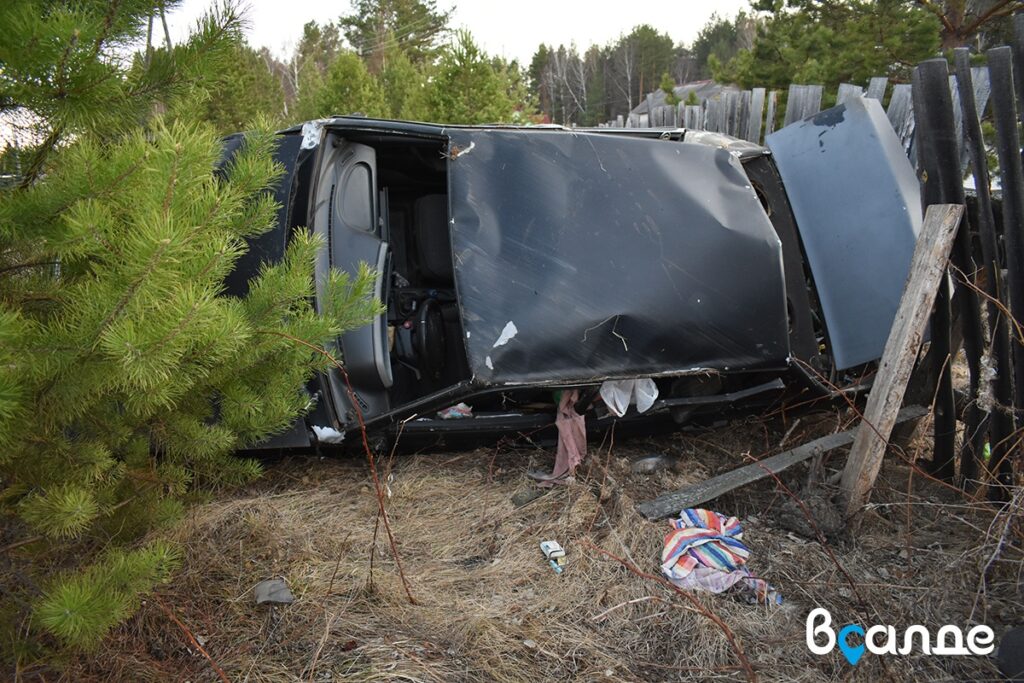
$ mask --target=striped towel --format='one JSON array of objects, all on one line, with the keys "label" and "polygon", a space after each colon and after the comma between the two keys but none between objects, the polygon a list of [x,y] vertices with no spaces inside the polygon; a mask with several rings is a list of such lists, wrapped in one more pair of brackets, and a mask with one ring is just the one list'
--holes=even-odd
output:
[{"label": "striped towel", "polygon": [[782,598],[767,582],[752,575],[745,565],[751,552],[742,542],[742,528],[737,517],[726,517],[713,511],[702,509],[687,509],[682,511],[680,518],[670,521],[673,529],[666,537],[662,555],[662,572],[675,586],[690,590],[703,590],[720,593],[737,584],[751,591],[758,602],[781,604]]}]

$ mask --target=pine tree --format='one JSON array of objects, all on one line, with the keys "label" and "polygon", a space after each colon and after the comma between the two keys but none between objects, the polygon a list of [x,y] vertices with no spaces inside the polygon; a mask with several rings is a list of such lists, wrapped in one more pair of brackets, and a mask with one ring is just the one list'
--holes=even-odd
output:
[{"label": "pine tree", "polygon": [[9,0],[0,7],[0,115],[16,113],[36,123],[35,145],[5,152],[7,166],[21,171],[0,189],[0,539],[7,562],[0,590],[0,653],[24,670],[64,649],[91,646],[134,610],[141,596],[173,573],[177,552],[159,534],[198,492],[249,481],[261,472],[258,463],[232,456],[234,450],[286,428],[309,405],[302,387],[327,361],[302,343],[319,345],[374,314],[369,271],[351,281],[337,272],[328,279],[327,310],[320,316],[311,308],[313,259],[322,245],[307,232],[297,232],[281,264],[263,266],[244,299],[224,296],[222,283],[251,238],[274,227],[277,208],[268,190],[282,171],[272,160],[274,135],[258,125],[220,175],[221,141],[211,125],[198,122],[205,93],[239,43],[239,17],[231,6],[207,18],[187,43],[147,51],[126,62],[124,48],[145,35],[149,19],[171,4],[157,0]]},{"label": "pine tree", "polygon": [[430,61],[436,53],[440,42],[448,30],[448,24],[453,10],[442,11],[437,8],[436,0],[357,0],[351,4],[353,12],[340,18],[340,24],[348,41],[365,60],[371,73],[377,75],[381,73],[388,50],[397,47],[416,65]]},{"label": "pine tree", "polygon": [[284,93],[280,82],[263,55],[244,43],[236,46],[232,53],[227,69],[217,75],[213,86],[216,90],[216,97],[210,97],[205,103],[203,118],[213,124],[220,133],[229,134],[242,130],[257,117],[265,117],[272,122],[291,124],[283,119]]},{"label": "pine tree", "polygon": [[513,121],[516,113],[514,104],[509,95],[509,83],[502,73],[496,71],[485,53],[479,49],[468,32],[459,30],[453,43],[444,49],[435,72],[427,97],[433,119],[440,122],[469,124]]},{"label": "pine tree", "polygon": [[323,85],[316,94],[316,116],[321,117],[359,113],[373,117],[383,117],[388,115],[388,108],[383,90],[375,77],[369,73],[363,61],[354,52],[344,51],[339,53],[329,68]]},{"label": "pine tree", "polygon": [[783,88],[792,83],[817,83],[833,90],[841,81],[864,85],[871,76],[885,75],[898,80],[908,80],[914,64],[937,54],[940,38],[939,21],[927,9],[906,0],[844,0],[833,2],[818,0],[762,0],[753,6],[766,14],[750,49],[741,50],[724,65],[713,53],[708,60],[716,80],[738,83],[743,87],[755,86]]},{"label": "pine tree", "polygon": [[669,73],[665,71],[662,75],[659,87],[665,94],[665,104],[675,106],[679,101],[674,92],[675,82]]}]

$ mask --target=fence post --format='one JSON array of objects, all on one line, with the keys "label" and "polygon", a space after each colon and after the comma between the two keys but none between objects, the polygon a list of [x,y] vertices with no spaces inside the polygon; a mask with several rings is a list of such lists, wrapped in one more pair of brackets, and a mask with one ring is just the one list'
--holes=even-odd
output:
[{"label": "fence post", "polygon": [[[969,224],[965,223],[955,242],[952,260],[958,272],[955,295],[949,300],[948,279],[941,283],[932,330],[932,343],[929,352],[933,365],[929,380],[937,381],[935,420],[935,449],[932,464],[936,474],[947,480],[953,480],[955,472],[955,452],[956,418],[952,382],[952,362],[957,350],[952,341],[952,332],[955,320],[954,311],[959,313],[960,328],[963,332],[963,343],[970,374],[970,395],[977,396],[982,348],[980,308],[976,293],[962,280],[974,272]],[[949,65],[944,58],[923,61],[916,69],[913,94],[924,204],[965,203],[954,109],[949,81]],[[976,400],[971,400],[964,420],[969,434],[973,434],[979,429],[980,415]]]},{"label": "fence post", "polygon": [[[895,84],[887,112],[887,116],[906,152],[911,150],[915,124],[913,107],[912,88],[911,84]],[[915,161],[912,155],[910,160]]]},{"label": "fence post", "polygon": [[[992,87],[992,110],[996,133],[996,148],[999,160],[1001,185],[1003,194],[1002,210],[1011,315],[1018,320],[1024,320],[1024,171],[1021,164],[1020,141],[1017,129],[1018,114],[1012,90],[1016,80],[1011,59],[1011,48],[999,47],[987,51],[989,71]],[[1014,408],[1024,407],[1024,347],[1015,335],[1012,347],[1014,380]]]},{"label": "fence post", "polygon": [[823,86],[819,85],[800,85],[790,84],[784,125],[788,126],[792,123],[799,121],[820,111]]},{"label": "fence post", "polygon": [[[989,297],[987,308],[992,352],[996,368],[995,377],[989,381],[997,408],[988,412],[989,430],[977,430],[978,436],[974,441],[975,456],[984,446],[985,439],[991,434],[991,462],[1001,463],[1006,458],[1014,428],[1012,415],[999,407],[1013,405],[1010,341],[1007,320],[995,302],[1006,301],[1005,287],[1002,282],[1002,269],[990,192],[990,181],[985,144],[980,127],[980,117],[984,107],[974,99],[979,88],[973,77],[976,70],[970,67],[970,50],[958,47],[955,51],[955,68],[961,87],[959,91],[962,112],[966,113],[963,120],[964,146],[973,169],[977,200],[977,218],[985,278],[985,290]],[[977,459],[961,457],[961,481],[968,482],[976,476]],[[985,70],[986,86],[988,74]]]}]

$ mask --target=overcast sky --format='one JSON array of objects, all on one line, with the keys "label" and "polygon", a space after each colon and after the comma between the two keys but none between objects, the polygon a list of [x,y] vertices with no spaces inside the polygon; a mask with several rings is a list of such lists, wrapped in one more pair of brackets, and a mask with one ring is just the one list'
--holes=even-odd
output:
[{"label": "overcast sky", "polygon": [[[437,0],[440,8],[456,7],[452,26],[469,28],[479,43],[489,53],[517,59],[526,65],[540,42],[556,45],[574,42],[582,50],[592,44],[602,45],[640,24],[646,23],[669,35],[677,42],[690,43],[713,12],[732,18],[738,10],[748,8],[749,0],[684,0],[671,4],[647,1],[521,0],[490,1],[480,0]],[[286,56],[295,45],[306,22],[334,20],[350,11],[350,1],[333,2],[326,0],[248,0],[249,42],[256,47],[266,46],[279,56]],[[180,8],[168,16],[173,40],[181,38],[210,5],[212,0],[184,0]]]}]

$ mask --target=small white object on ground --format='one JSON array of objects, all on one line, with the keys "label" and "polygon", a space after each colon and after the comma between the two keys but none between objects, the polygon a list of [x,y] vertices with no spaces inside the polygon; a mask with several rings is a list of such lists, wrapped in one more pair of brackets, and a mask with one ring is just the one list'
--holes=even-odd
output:
[{"label": "small white object on ground", "polygon": [[319,442],[329,444],[338,444],[343,442],[346,434],[331,427],[313,426],[312,428]]}]

